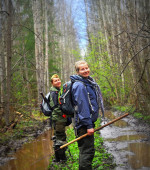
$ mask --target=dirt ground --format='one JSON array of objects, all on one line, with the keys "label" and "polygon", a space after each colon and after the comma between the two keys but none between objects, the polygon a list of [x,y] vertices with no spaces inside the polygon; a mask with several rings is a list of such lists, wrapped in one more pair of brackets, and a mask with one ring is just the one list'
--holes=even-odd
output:
[{"label": "dirt ground", "polygon": [[[103,137],[104,141],[104,146],[107,150],[108,152],[112,154],[114,158],[114,162],[118,166],[116,166],[115,170],[137,169],[141,169],[146,170],[150,169],[150,163],[149,165],[150,155],[150,125],[140,120],[136,119],[129,115],[127,117],[120,121],[122,123],[115,123],[106,127],[101,130],[101,136]],[[46,121],[42,122],[40,122],[37,127],[36,125],[34,128],[30,128],[30,127],[26,129],[23,135],[20,139],[15,139],[11,138],[6,142],[2,142],[0,138],[0,166],[4,164],[8,161],[12,159],[9,155],[15,152],[20,148],[26,143],[32,142],[36,137],[40,135],[45,131],[49,129],[49,120]],[[108,111],[106,114],[106,123],[113,119],[112,116],[112,112]],[[118,117],[122,115],[122,114],[118,112],[113,112],[113,116]]]},{"label": "dirt ground", "polygon": [[[104,145],[108,152],[112,154],[114,158],[114,162],[115,162],[117,166],[116,166],[115,170],[124,170],[128,169],[130,170],[135,169],[142,170],[140,169],[146,170],[150,169],[150,125],[143,121],[136,119],[130,115],[111,125],[106,127],[102,130],[101,131],[101,136],[103,137],[104,141]],[[106,113],[107,121],[109,122],[112,118],[112,113],[110,112]],[[113,116],[117,117],[121,116],[121,113],[117,112],[113,112]]]},{"label": "dirt ground", "polygon": [[6,141],[3,142],[0,138],[0,166],[4,164],[8,161],[11,160],[11,156],[10,158],[9,155],[15,152],[23,146],[23,144],[28,143],[33,141],[33,139],[34,139],[40,135],[49,128],[49,122],[48,118],[47,120],[42,122],[38,122],[34,127],[29,127],[24,130],[22,135],[18,138],[20,139],[11,137]]}]

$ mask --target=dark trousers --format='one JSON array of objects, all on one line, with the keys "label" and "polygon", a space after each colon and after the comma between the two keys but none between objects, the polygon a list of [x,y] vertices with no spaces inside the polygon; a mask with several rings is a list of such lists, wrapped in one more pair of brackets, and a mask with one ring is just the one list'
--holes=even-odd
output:
[{"label": "dark trousers", "polygon": [[55,158],[55,161],[58,162],[62,160],[63,161],[67,160],[66,159],[65,150],[67,149],[62,149],[58,150],[60,146],[66,143],[66,134],[65,132],[66,122],[62,122],[54,121],[53,123],[54,131],[54,135],[55,137],[53,141],[54,141]]},{"label": "dark trousers", "polygon": [[54,134],[56,138],[56,144],[58,140],[59,141],[64,141],[62,142],[66,141],[66,135],[65,131],[66,123],[64,122],[53,121],[54,133]]},{"label": "dark trousers", "polygon": [[[79,170],[92,170],[92,161],[94,157],[95,152],[94,145],[94,135],[90,136],[88,136],[78,141],[79,155]],[[87,131],[86,127],[82,126],[84,127],[79,128],[77,131],[77,133],[78,137],[86,133],[87,133]]]}]

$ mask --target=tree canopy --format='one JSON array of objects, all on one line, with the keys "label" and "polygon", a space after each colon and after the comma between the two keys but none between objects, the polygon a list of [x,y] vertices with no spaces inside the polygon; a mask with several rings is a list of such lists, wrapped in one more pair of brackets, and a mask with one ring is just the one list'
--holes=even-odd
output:
[{"label": "tree canopy", "polygon": [[41,101],[40,92],[47,93],[50,87],[50,76],[55,73],[59,74],[63,82],[68,81],[71,74],[75,74],[74,66],[75,60],[84,59],[89,63],[90,69],[93,77],[100,85],[104,100],[106,105],[132,105],[134,108],[143,112],[143,114],[149,115],[150,105],[150,60],[149,56],[150,50],[150,18],[149,16],[150,0],[94,0],[83,0],[79,1],[73,0],[7,0],[1,0],[0,5],[0,119],[1,125],[8,124],[15,119],[16,112],[20,112],[26,115],[31,115],[39,111],[39,105]]}]

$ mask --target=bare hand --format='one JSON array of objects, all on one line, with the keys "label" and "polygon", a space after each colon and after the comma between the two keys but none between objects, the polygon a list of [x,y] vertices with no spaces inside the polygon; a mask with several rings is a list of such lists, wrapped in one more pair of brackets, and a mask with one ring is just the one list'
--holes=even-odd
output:
[{"label": "bare hand", "polygon": [[88,136],[89,135],[93,135],[94,133],[94,128],[90,128],[92,129],[87,129]]}]

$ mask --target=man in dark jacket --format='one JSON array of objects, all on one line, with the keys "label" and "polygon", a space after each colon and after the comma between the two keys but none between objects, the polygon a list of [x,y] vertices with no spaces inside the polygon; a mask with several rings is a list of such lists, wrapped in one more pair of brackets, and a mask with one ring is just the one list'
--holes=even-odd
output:
[{"label": "man in dark jacket", "polygon": [[94,146],[94,123],[97,119],[98,117],[99,107],[101,107],[102,112],[104,115],[104,110],[102,97],[99,86],[94,81],[89,75],[90,74],[90,70],[86,61],[80,61],[76,62],[75,67],[77,74],[70,77],[73,82],[74,82],[72,88],[72,98],[76,109],[75,122],[75,126],[77,133],[78,137],[88,132],[88,136],[78,141],[78,145],[80,153],[79,154],[79,170],[92,170],[92,162],[94,155],[95,151]]}]

